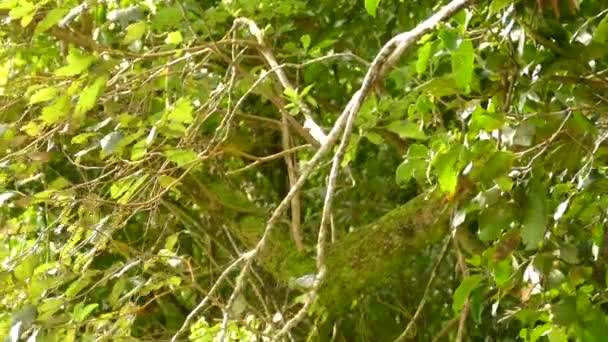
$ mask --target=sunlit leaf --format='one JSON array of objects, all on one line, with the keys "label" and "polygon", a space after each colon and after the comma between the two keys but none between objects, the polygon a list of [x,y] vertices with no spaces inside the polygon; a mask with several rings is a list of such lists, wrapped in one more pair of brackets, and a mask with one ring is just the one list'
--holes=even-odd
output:
[{"label": "sunlit leaf", "polygon": [[368,14],[374,17],[376,16],[377,7],[378,7],[380,0],[365,0],[365,8]]},{"label": "sunlit leaf", "polygon": [[78,75],[86,71],[89,67],[96,59],[94,56],[87,55],[82,53],[76,49],[71,49],[67,57],[68,65],[58,69],[55,71],[55,75],[60,76],[73,76]]},{"label": "sunlit leaf", "polygon": [[181,43],[183,41],[183,37],[180,31],[175,31],[168,33],[168,34],[165,40],[165,42],[166,44],[177,45]]},{"label": "sunlit leaf", "polygon": [[434,165],[438,175],[439,184],[442,191],[452,194],[455,192],[458,180],[459,169],[457,163],[460,160],[461,146],[456,145],[446,152],[438,156],[434,161]]},{"label": "sunlit leaf", "polygon": [[122,43],[126,45],[127,45],[139,39],[141,39],[145,32],[147,28],[146,22],[142,21],[140,21],[129,25],[126,29],[125,36],[123,39]]},{"label": "sunlit leaf", "polygon": [[39,90],[34,94],[30,97],[29,104],[34,104],[51,100],[55,98],[59,91],[60,90],[54,87],[46,87],[48,88],[43,88]]},{"label": "sunlit leaf", "polygon": [[133,195],[140,190],[140,188],[147,179],[148,177],[147,173],[142,175],[138,175],[136,176],[136,180],[134,182],[130,183],[128,187],[117,202],[121,204],[125,204],[129,202]]},{"label": "sunlit leaf", "polygon": [[193,112],[193,107],[190,100],[187,98],[183,97],[178,99],[174,106],[174,109],[168,113],[167,118],[172,121],[186,124],[192,122],[193,118],[192,114]]},{"label": "sunlit leaf", "polygon": [[43,108],[40,118],[43,122],[50,125],[55,123],[63,119],[68,116],[70,108],[70,99],[67,95],[63,95],[58,98],[51,104]]},{"label": "sunlit leaf", "polygon": [[39,34],[43,33],[51,28],[59,22],[67,13],[69,9],[64,7],[57,7],[59,8],[54,8],[50,11],[48,13],[43,20],[39,22],[34,33]]},{"label": "sunlit leaf", "polygon": [[418,54],[418,58],[416,64],[416,70],[419,75],[424,73],[426,70],[428,66],[430,57],[431,57],[433,43],[432,42],[428,42],[425,44],[419,49]]},{"label": "sunlit leaf", "polygon": [[98,303],[90,304],[86,305],[82,302],[78,302],[74,307],[72,314],[73,319],[77,322],[81,322],[85,320],[99,305]]},{"label": "sunlit leaf", "polygon": [[94,107],[97,99],[100,94],[103,90],[108,80],[108,77],[104,75],[99,77],[89,86],[84,89],[80,95],[78,102],[75,109],[75,117],[79,118]]},{"label": "sunlit leaf", "polygon": [[28,135],[33,137],[39,135],[43,128],[43,126],[38,124],[34,121],[30,121],[20,129]]},{"label": "sunlit leaf", "polygon": [[196,152],[189,150],[175,149],[165,151],[165,155],[167,159],[175,163],[179,166],[183,166],[192,162],[198,159],[198,155]]}]

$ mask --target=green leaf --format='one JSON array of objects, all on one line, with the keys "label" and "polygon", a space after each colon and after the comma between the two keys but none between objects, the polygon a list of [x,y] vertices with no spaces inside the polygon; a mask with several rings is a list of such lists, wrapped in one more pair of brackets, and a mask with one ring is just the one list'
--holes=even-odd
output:
[{"label": "green leaf", "polygon": [[551,306],[551,310],[554,316],[553,322],[560,325],[566,326],[578,320],[577,305],[575,297],[567,297],[561,301]]},{"label": "green leaf", "polygon": [[182,20],[182,16],[180,10],[176,5],[171,7],[166,7],[159,10],[154,16],[152,20],[152,24],[153,28],[159,31],[166,31],[170,29],[174,29],[178,28]]},{"label": "green leaf", "polygon": [[384,144],[384,140],[381,135],[375,132],[368,132],[365,134],[365,138],[369,140],[372,143],[376,145],[380,145]]},{"label": "green leaf", "polygon": [[27,16],[31,15],[36,9],[35,5],[32,3],[26,0],[21,0],[17,3],[19,4],[13,8],[9,12],[9,16],[13,19],[20,19]]},{"label": "green leaf", "polygon": [[78,75],[82,73],[87,70],[92,63],[96,60],[96,57],[83,54],[79,50],[75,49],[71,49],[67,57],[68,65],[58,69],[55,71],[55,75],[60,76],[73,76]]},{"label": "green leaf", "polygon": [[491,4],[490,3],[490,7],[489,11],[490,15],[493,15],[497,13],[512,3],[512,0],[493,0]]},{"label": "green leaf", "polygon": [[40,118],[45,124],[53,124],[61,120],[66,117],[69,113],[70,107],[70,98],[66,95],[61,96],[50,105],[43,108]]},{"label": "green leaf", "polygon": [[470,88],[469,86],[473,76],[474,58],[474,49],[471,40],[467,39],[462,41],[459,47],[452,54],[451,62],[452,64],[452,72],[457,86],[466,93],[468,93]]},{"label": "green leaf", "polygon": [[30,105],[51,100],[55,98],[59,91],[60,90],[54,87],[46,87],[48,88],[43,88],[39,90],[30,97],[29,103]]},{"label": "green leaf", "polygon": [[306,34],[300,37],[300,42],[301,42],[304,49],[305,50],[307,50],[310,46],[311,42],[311,38],[310,35]]},{"label": "green leaf", "polygon": [[509,258],[507,258],[501,261],[500,261],[494,265],[493,273],[496,284],[500,287],[502,287],[507,284],[511,277],[513,271],[512,260]]},{"label": "green leaf", "polygon": [[425,181],[426,174],[426,170],[428,166],[429,151],[426,146],[418,144],[412,144],[408,150],[408,153],[403,163],[397,168],[395,178],[397,184],[401,185],[406,183],[413,178],[422,183]]},{"label": "green leaf", "polygon": [[483,180],[489,181],[493,180],[498,177],[503,176],[509,171],[513,163],[515,156],[513,153],[505,151],[497,151],[490,158],[483,166],[483,171],[481,175]]},{"label": "green leaf", "polygon": [[503,201],[490,208],[486,209],[480,214],[479,221],[479,238],[483,241],[492,241],[498,239],[502,230],[508,228],[515,218],[515,210],[511,204],[510,204]]},{"label": "green leaf", "polygon": [[168,113],[167,118],[172,121],[180,123],[185,123],[183,124],[191,123],[193,119],[192,112],[193,114],[193,107],[189,98],[183,97],[177,100],[172,111]]},{"label": "green leaf", "polygon": [[439,184],[441,190],[450,194],[454,194],[458,180],[459,169],[456,163],[459,161],[462,150],[462,146],[458,145],[454,145],[449,151],[438,156],[435,160],[434,165],[438,175]]},{"label": "green leaf", "polygon": [[147,144],[148,146],[146,139],[143,139],[135,143],[131,149],[131,160],[134,161],[140,160],[146,155],[147,151]]},{"label": "green leaf", "polygon": [[105,75],[99,77],[89,86],[84,89],[81,94],[77,103],[74,114],[76,119],[82,118],[83,115],[94,107],[98,97],[103,91],[108,80],[108,77]]},{"label": "green leaf", "polygon": [[167,44],[173,45],[177,45],[181,43],[183,41],[183,37],[180,31],[175,31],[168,33],[168,34],[164,42]]},{"label": "green leaf", "polygon": [[82,302],[78,302],[74,307],[72,314],[72,316],[75,322],[81,322],[85,320],[99,305],[98,303],[90,304],[86,305]]},{"label": "green leaf", "polygon": [[405,139],[407,138],[419,140],[427,140],[428,138],[420,126],[408,121],[398,120],[399,121],[394,121],[390,123],[387,127],[388,130],[399,135],[401,138]]},{"label": "green leaf", "polygon": [[604,44],[604,43],[608,42],[608,14],[607,14],[598,25],[593,35],[593,40],[598,43]]},{"label": "green leaf", "polygon": [[44,321],[49,319],[66,304],[66,300],[63,298],[58,298],[49,298],[43,299],[40,305],[38,305],[38,314],[39,312],[38,320]]},{"label": "green leaf", "polygon": [[425,172],[427,165],[426,161],[418,160],[406,160],[397,168],[396,173],[395,180],[398,185],[406,184],[409,180],[413,178],[420,182],[424,181]]},{"label": "green leaf", "polygon": [[380,1],[381,0],[365,0],[365,8],[368,14],[372,16],[372,17],[376,17],[376,13],[378,5]]},{"label": "green leaf", "polygon": [[91,283],[94,272],[87,271],[76,280],[72,282],[65,292],[65,298],[72,299]]},{"label": "green leaf", "polygon": [[84,144],[88,142],[89,138],[99,135],[98,133],[92,132],[85,132],[87,133],[82,133],[75,136],[71,139],[71,143],[76,145],[80,145]]},{"label": "green leaf", "polygon": [[551,330],[547,336],[549,342],[568,342],[568,337],[567,335],[562,328],[557,326],[553,326]]},{"label": "green leaf", "polygon": [[33,121],[30,121],[20,129],[28,135],[32,137],[39,135],[43,128],[43,126]]},{"label": "green leaf", "polygon": [[530,250],[538,248],[544,237],[547,224],[547,210],[545,201],[546,193],[544,186],[537,179],[533,179],[527,193],[524,209],[525,210],[524,215],[522,229],[522,239],[528,250]]},{"label": "green leaf", "polygon": [[139,189],[143,183],[147,180],[148,176],[147,174],[143,174],[138,176],[135,182],[132,183],[117,202],[117,203],[122,204],[126,204],[131,198]]},{"label": "green leaf", "polygon": [[174,149],[169,150],[165,151],[165,156],[171,161],[175,163],[180,167],[195,161],[198,159],[198,154],[192,150]]},{"label": "green leaf", "polygon": [[146,22],[142,21],[141,21],[134,23],[127,26],[125,36],[123,39],[122,43],[126,45],[127,45],[137,40],[141,39],[141,38],[144,34],[147,28]]},{"label": "green leaf", "polygon": [[457,313],[461,310],[470,294],[484,279],[484,275],[473,275],[464,279],[460,285],[454,293],[453,298],[453,303],[452,307],[454,312]]},{"label": "green leaf", "polygon": [[35,30],[36,35],[43,33],[52,27],[60,21],[68,12],[68,8],[57,7],[51,10],[42,21],[39,22]]},{"label": "green leaf", "polygon": [[419,75],[423,74],[426,70],[428,67],[430,57],[431,57],[433,42],[428,42],[422,46],[423,47],[419,49],[418,54],[418,58],[416,62],[416,70],[418,74]]},{"label": "green leaf", "polygon": [[129,178],[122,179],[112,184],[110,188],[110,194],[112,199],[117,199],[123,195],[135,181],[135,177],[127,177]]},{"label": "green leaf", "polygon": [[434,78],[420,86],[420,92],[427,92],[436,97],[441,97],[453,95],[459,93],[458,89],[455,86],[453,77],[449,76],[440,77]]},{"label": "green leaf", "polygon": [[[178,185],[177,179],[173,177],[165,175],[161,175],[159,176],[158,177],[158,181],[160,185],[164,188],[168,188],[173,185],[174,187],[177,183]],[[174,183],[175,181],[175,185]]]},{"label": "green leaf", "polygon": [[165,242],[165,249],[169,250],[173,250],[173,248],[176,244],[178,242],[179,234],[180,233],[175,233],[167,237],[167,238]]},{"label": "green leaf", "polygon": [[22,259],[20,263],[14,268],[13,273],[16,279],[20,281],[25,282],[33,274],[34,270],[40,262],[40,258],[37,254],[33,254],[26,257]]},{"label": "green leaf", "polygon": [[469,125],[469,130],[473,133],[478,133],[479,130],[483,130],[487,132],[491,132],[494,130],[502,128],[504,124],[504,121],[496,115],[488,115],[481,111],[474,111]]}]

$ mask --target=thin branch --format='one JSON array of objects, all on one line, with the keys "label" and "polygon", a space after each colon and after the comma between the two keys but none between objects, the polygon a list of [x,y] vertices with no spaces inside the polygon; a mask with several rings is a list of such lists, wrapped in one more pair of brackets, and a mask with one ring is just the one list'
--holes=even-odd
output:
[{"label": "thin branch", "polygon": [[451,234],[446,237],[444,245],[440,255],[435,264],[432,270],[421,300],[413,316],[403,332],[395,341],[403,341],[410,336],[410,334],[415,325],[415,324],[423,309],[425,304],[429,297],[430,291],[436,278],[437,272],[444,259],[447,254],[448,248],[451,242],[452,237]]},{"label": "thin branch", "polygon": [[381,71],[386,69],[388,63],[396,63],[406,49],[413,45],[425,34],[432,30],[438,23],[466,6],[472,0],[454,0],[428,19],[423,22],[410,31],[399,34],[388,41],[377,54],[367,72],[360,88],[352,97],[335,124],[330,134],[330,138],[334,132],[338,135],[344,126],[341,143],[333,159],[332,167],[329,178],[317,243],[317,258],[316,258],[318,273],[311,293],[301,310],[283,327],[275,337],[277,339],[286,333],[304,318],[307,310],[317,298],[317,293],[325,277],[327,271],[325,262],[327,226],[330,220],[333,195],[341,162],[346,151],[357,114],[362,104],[376,82],[381,76]]},{"label": "thin branch", "polygon": [[[260,45],[258,49],[272,69],[274,69],[278,79],[284,89],[294,89],[292,84],[279,64],[269,48],[265,44],[262,31],[259,28],[255,22],[250,19],[243,17],[235,19],[234,24],[247,25],[250,32],[257,40]],[[300,107],[305,117],[305,122],[304,127],[310,129],[310,133],[318,142],[322,144],[326,141],[327,137],[323,130],[314,120],[312,116],[312,112],[308,106],[304,103],[300,103]]]},{"label": "thin branch", "polygon": [[210,298],[215,292],[223,281],[230,273],[237,266],[249,255],[244,254],[225,269],[215,283],[211,288],[208,293],[204,298],[190,313],[186,318],[184,322],[178,331],[174,335],[171,340],[171,342],[176,342],[180,335],[184,332],[191,322],[201,309],[205,306],[207,302]]}]

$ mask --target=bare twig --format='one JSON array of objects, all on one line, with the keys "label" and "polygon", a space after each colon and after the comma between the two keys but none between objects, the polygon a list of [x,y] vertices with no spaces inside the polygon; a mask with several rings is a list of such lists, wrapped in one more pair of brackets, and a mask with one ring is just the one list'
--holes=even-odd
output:
[{"label": "bare twig", "polygon": [[[464,333],[465,326],[469,310],[470,310],[470,301],[468,297],[460,313],[458,328],[457,336],[456,341],[461,342],[463,337]],[[467,278],[469,275],[469,271],[464,258],[457,243],[454,243],[454,249],[456,253],[457,259],[457,263],[463,277],[463,278]]]},{"label": "bare twig", "polygon": [[[263,32],[259,28],[255,22],[247,18],[241,17],[236,19],[234,23],[248,26],[250,32],[256,39],[260,45],[258,49],[272,69],[274,69],[278,79],[284,89],[294,89],[292,84],[268,47],[266,47],[263,36]],[[304,127],[309,129],[310,134],[320,143],[322,144],[326,141],[327,137],[323,130],[314,120],[312,116],[312,112],[306,104],[302,103],[301,102],[300,107],[304,115],[305,119]]]},{"label": "bare twig", "polygon": [[430,290],[433,285],[435,279],[440,265],[447,254],[448,248],[451,242],[452,235],[448,235],[448,237],[446,237],[444,245],[440,255],[435,264],[432,270],[421,300],[413,316],[403,332],[395,341],[403,341],[409,337],[411,332],[415,325],[416,321],[420,315],[425,304],[429,297]]}]

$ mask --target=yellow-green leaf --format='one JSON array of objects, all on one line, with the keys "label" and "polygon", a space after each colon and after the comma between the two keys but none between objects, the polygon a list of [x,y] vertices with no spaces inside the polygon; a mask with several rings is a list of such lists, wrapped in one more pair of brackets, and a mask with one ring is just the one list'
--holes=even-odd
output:
[{"label": "yellow-green leaf", "polygon": [[178,183],[173,184],[178,180],[176,178],[165,175],[161,175],[158,177],[158,181],[160,185],[164,188],[169,188],[172,184],[174,185]]},{"label": "yellow-green leaf", "polygon": [[39,34],[43,33],[52,27],[56,24],[67,14],[68,10],[67,8],[54,8],[49,12],[43,20],[39,22],[35,30],[35,34]]},{"label": "yellow-green leaf", "polygon": [[184,124],[192,122],[193,118],[192,114],[193,110],[193,106],[188,98],[183,97],[178,99],[175,105],[173,110],[167,116],[169,120],[180,123],[184,123]]},{"label": "yellow-green leaf", "polygon": [[81,94],[77,103],[74,114],[76,118],[80,118],[87,112],[93,108],[99,95],[103,90],[107,82],[108,77],[104,75],[99,77],[89,86],[84,89]]},{"label": "yellow-green leaf", "polygon": [[68,65],[58,69],[55,71],[55,75],[60,76],[73,76],[78,75],[87,70],[91,64],[95,61],[95,57],[81,53],[78,49],[71,49],[67,57]]},{"label": "yellow-green leaf", "polygon": [[165,151],[165,155],[170,161],[174,162],[178,166],[182,166],[190,163],[198,159],[198,155],[196,152],[189,150],[175,149]]},{"label": "yellow-green leaf", "polygon": [[381,0],[365,0],[365,8],[368,14],[372,16],[373,17],[377,16],[376,15],[377,8],[380,1]]},{"label": "yellow-green leaf", "polygon": [[418,54],[418,58],[416,64],[416,70],[419,75],[425,72],[428,66],[428,64],[432,51],[432,47],[433,43],[432,42],[428,42],[420,48]]},{"label": "yellow-green leaf", "polygon": [[59,121],[65,117],[69,114],[70,104],[70,100],[68,96],[65,95],[60,97],[50,105],[42,109],[41,119],[44,123],[49,124],[53,124]]},{"label": "yellow-green leaf", "polygon": [[148,176],[149,175],[145,174],[139,176],[136,181],[131,184],[127,190],[121,197],[117,202],[121,204],[126,204],[146,180],[147,180]]},{"label": "yellow-green leaf", "polygon": [[125,37],[123,39],[123,44],[129,44],[141,38],[145,32],[147,27],[146,23],[142,21],[139,21],[128,26],[126,29]]},{"label": "yellow-green leaf", "polygon": [[20,19],[27,16],[31,15],[35,10],[36,9],[34,4],[30,2],[25,0],[20,0],[22,1],[19,1],[17,6],[13,8],[9,11],[9,16],[13,19]]},{"label": "yellow-green leaf", "polygon": [[37,136],[41,131],[43,127],[35,122],[34,121],[30,121],[25,125],[21,128],[21,130],[30,136]]},{"label": "yellow-green leaf", "polygon": [[168,44],[176,45],[180,44],[183,40],[183,37],[180,31],[173,31],[168,34],[166,40],[165,38],[165,43]]},{"label": "yellow-green leaf", "polygon": [[131,150],[131,161],[135,161],[139,160],[143,158],[147,152],[147,146],[146,139],[143,139],[134,144]]},{"label": "yellow-green leaf", "polygon": [[43,88],[39,90],[30,97],[29,105],[34,104],[51,100],[51,99],[56,98],[55,97],[59,91],[57,88],[53,87],[46,87],[48,88]]}]

